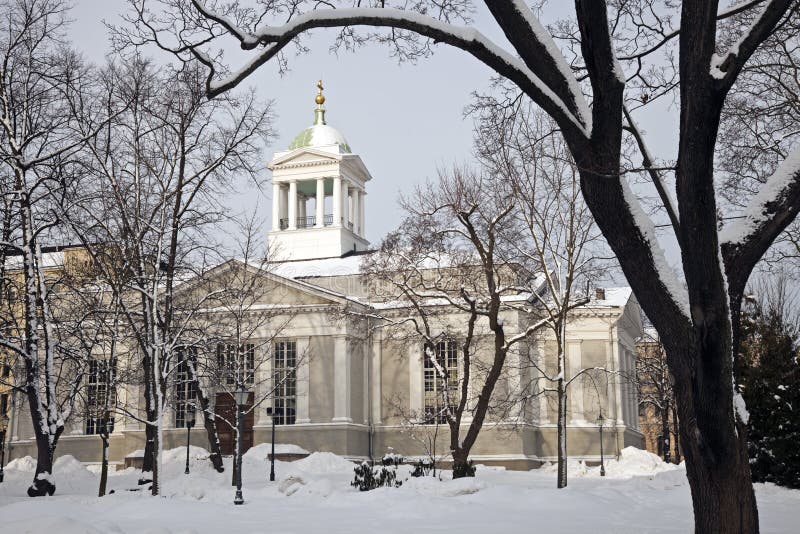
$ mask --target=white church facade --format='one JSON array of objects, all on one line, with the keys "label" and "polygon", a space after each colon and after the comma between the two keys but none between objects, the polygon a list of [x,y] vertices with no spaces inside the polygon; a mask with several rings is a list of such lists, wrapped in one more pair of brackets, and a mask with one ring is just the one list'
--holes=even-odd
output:
[{"label": "white church facade", "polygon": [[[295,444],[309,451],[330,451],[354,460],[380,459],[388,451],[416,459],[431,454],[425,444],[432,432],[438,435],[437,456],[447,462],[448,427],[425,417],[437,386],[424,361],[422,341],[394,336],[378,321],[365,321],[380,304],[373,300],[362,272],[363,257],[371,253],[365,230],[367,189],[372,178],[364,162],[352,150],[342,134],[327,124],[320,90],[313,125],[299,134],[286,151],[276,153],[268,166],[273,174],[272,229],[268,235],[271,249],[281,260],[266,269],[233,261],[218,267],[221,277],[226,269],[247,269],[262,279],[264,290],[259,306],[273,310],[271,317],[283,324],[277,336],[265,325],[252,331],[251,399],[262,399],[245,423],[249,446],[269,442],[274,416],[278,443]],[[599,288],[590,303],[573,311],[567,330],[567,366],[571,376],[590,366],[607,369],[600,387],[595,381],[576,382],[569,392],[568,455],[593,462],[599,460],[601,413],[605,455],[616,455],[626,445],[642,446],[635,386],[626,378],[635,372],[635,341],[641,334],[640,309],[629,288]],[[515,469],[529,469],[556,458],[556,404],[550,394],[524,396],[513,409],[489,416],[470,457],[477,463],[501,465]],[[542,377],[522,360],[533,358],[553,363],[553,342],[544,334],[524,341],[508,364],[509,384],[531,384],[529,391],[545,388]],[[87,418],[76,410],[58,444],[57,455],[70,454],[85,462],[100,462],[101,447]],[[144,425],[133,417],[118,416],[111,437],[110,461],[120,465],[144,446]],[[164,420],[165,449],[185,444],[185,409],[188,396],[178,383],[170,388],[172,399]],[[36,454],[25,399],[18,398],[10,427],[10,457]],[[523,332],[534,318],[522,309],[509,309],[502,320],[510,333]],[[120,400],[143,411],[142,387],[133,385],[119,392]],[[209,393],[212,410],[223,401],[219,384],[208,382],[202,385]],[[208,447],[200,422],[193,432],[192,444]],[[459,324],[459,311],[454,309],[446,313],[451,324]],[[439,349],[459,357],[446,341]]]}]

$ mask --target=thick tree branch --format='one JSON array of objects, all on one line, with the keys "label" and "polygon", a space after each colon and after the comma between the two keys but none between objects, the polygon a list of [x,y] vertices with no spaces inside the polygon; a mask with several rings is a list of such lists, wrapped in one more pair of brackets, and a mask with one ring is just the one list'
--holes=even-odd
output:
[{"label": "thick tree branch", "polygon": [[726,53],[720,56],[714,55],[710,67],[710,74],[720,80],[719,89],[724,93],[732,86],[742,68],[756,50],[773,32],[790,7],[797,10],[798,4],[797,0],[770,0],[754,23]]},{"label": "thick tree branch", "polygon": [[[588,137],[587,130],[579,117],[572,113],[564,101],[519,59],[495,44],[476,29],[455,26],[421,14],[397,9],[381,8],[325,10],[312,11],[297,17],[285,25],[264,29],[256,34],[238,39],[243,49],[250,49],[262,44],[266,48],[240,69],[221,81],[208,81],[208,97],[217,96],[238,85],[258,68],[276,55],[278,51],[299,35],[314,28],[326,28],[356,26],[386,27],[404,29],[466,51],[496,72],[514,83],[557,121],[560,127],[576,136]],[[203,16],[222,24],[214,14],[207,11],[198,0],[192,1]],[[243,36],[247,33],[237,29],[232,36]],[[204,63],[208,66],[210,59],[206,57]]]},{"label": "thick tree branch", "polygon": [[747,206],[743,218],[725,226],[719,236],[731,295],[741,297],[750,274],[757,263],[781,232],[793,221],[800,211],[800,146],[796,146]]},{"label": "thick tree branch", "polygon": [[528,67],[563,101],[570,111],[580,118],[585,126],[589,127],[591,118],[587,104],[573,73],[550,35],[541,24],[523,0],[487,0],[485,4],[510,42]]}]

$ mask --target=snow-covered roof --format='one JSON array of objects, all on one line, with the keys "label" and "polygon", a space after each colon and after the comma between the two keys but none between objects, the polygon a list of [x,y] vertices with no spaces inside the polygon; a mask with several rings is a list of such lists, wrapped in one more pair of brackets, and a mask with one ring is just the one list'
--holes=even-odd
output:
[{"label": "snow-covered roof", "polygon": [[586,307],[620,307],[625,306],[630,299],[632,294],[632,289],[629,287],[612,287],[608,288],[602,288],[604,292],[604,299],[593,299]]},{"label": "snow-covered roof", "polygon": [[271,271],[275,274],[282,277],[295,279],[299,278],[322,277],[355,275],[360,273],[361,255],[354,255],[340,258],[328,258],[297,261],[289,261],[279,263],[272,267]]},{"label": "snow-covered roof", "polygon": [[[64,265],[64,251],[59,251],[55,252],[42,253],[42,267],[49,268],[59,267]],[[23,265],[23,255],[14,255],[16,256],[11,256],[6,259],[6,268],[11,269],[20,269]]]}]

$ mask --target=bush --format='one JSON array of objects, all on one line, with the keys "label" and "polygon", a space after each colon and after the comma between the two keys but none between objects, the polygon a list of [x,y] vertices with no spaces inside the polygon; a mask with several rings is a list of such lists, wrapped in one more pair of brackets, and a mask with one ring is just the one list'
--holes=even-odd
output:
[{"label": "bush", "polygon": [[377,468],[371,467],[366,461],[354,468],[355,477],[350,485],[357,488],[361,491],[367,491],[381,487],[401,487],[402,481],[397,481],[397,473],[395,469],[391,469],[384,466]]},{"label": "bush", "polygon": [[394,466],[396,467],[406,462],[403,456],[396,453],[388,453],[383,456],[381,461],[383,466]]},{"label": "bush", "polygon": [[423,458],[416,463],[414,469],[411,474],[412,477],[420,477],[429,475],[434,466],[433,461],[427,458]]}]

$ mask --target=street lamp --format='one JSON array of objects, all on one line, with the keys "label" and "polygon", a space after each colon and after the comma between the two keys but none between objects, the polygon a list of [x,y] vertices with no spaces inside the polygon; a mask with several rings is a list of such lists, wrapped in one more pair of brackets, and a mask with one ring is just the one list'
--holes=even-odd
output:
[{"label": "street lamp", "polygon": [[272,431],[271,434],[271,446],[270,469],[270,473],[269,480],[274,483],[275,479],[275,472],[274,468],[275,460],[275,412],[272,407],[267,407],[267,413],[271,418]]},{"label": "street lamp", "polygon": [[603,453],[603,429],[605,418],[603,417],[602,410],[600,410],[599,415],[597,421],[599,427],[600,439],[600,476],[603,477],[605,476],[605,471]]},{"label": "street lamp", "polygon": [[236,455],[235,471],[236,487],[237,487],[234,502],[235,506],[244,504],[242,493],[242,477],[241,473],[242,451],[243,425],[243,409],[248,400],[249,392],[244,389],[243,385],[240,385],[234,395],[237,406],[237,410],[236,414],[237,420],[237,432]]},{"label": "street lamp", "polygon": [[9,417],[3,412],[0,416],[0,483],[2,483],[4,479],[4,458],[5,450],[4,450],[6,434],[9,420]]},{"label": "street lamp", "polygon": [[186,459],[185,474],[190,474],[189,464],[190,460],[190,436],[191,428],[195,425],[196,417],[196,410],[194,406],[186,405],[185,421],[185,425],[187,429],[187,446]]}]

